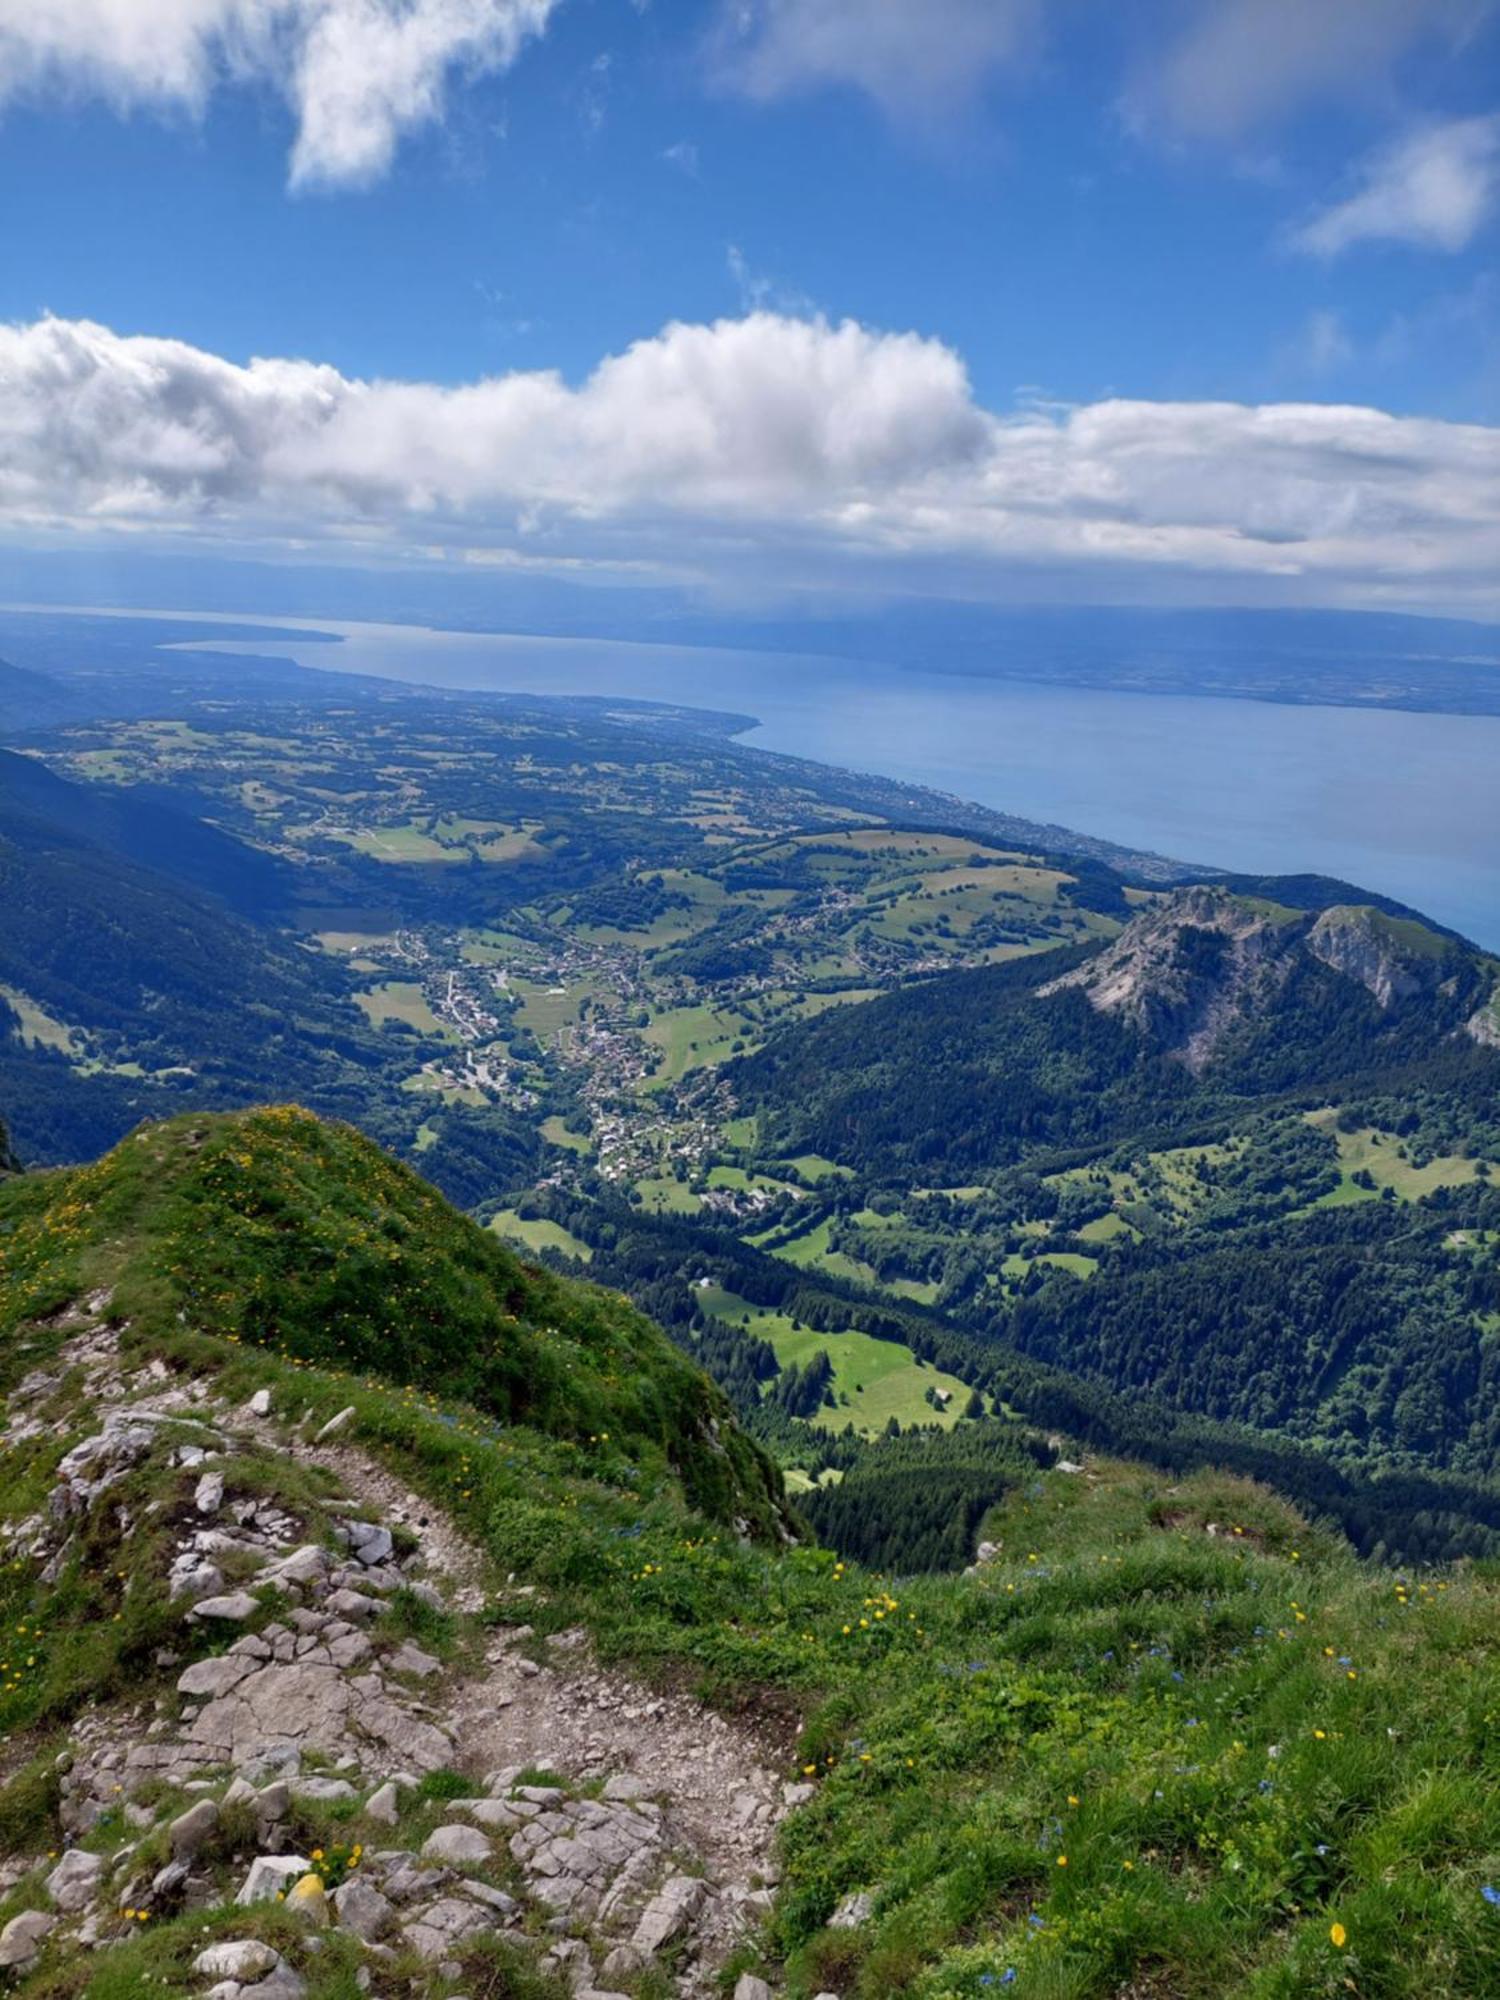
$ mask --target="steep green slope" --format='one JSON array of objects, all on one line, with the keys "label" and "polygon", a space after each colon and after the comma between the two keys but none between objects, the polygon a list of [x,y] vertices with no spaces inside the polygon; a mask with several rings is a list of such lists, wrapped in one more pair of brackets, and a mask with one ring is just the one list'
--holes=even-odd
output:
[{"label": "steep green slope", "polygon": [[13,1183],[0,1195],[0,1241],[5,1247],[0,1326],[46,1312],[48,1305],[106,1285],[139,1339],[182,1329],[266,1348],[296,1365],[323,1365],[409,1387],[431,1398],[462,1398],[496,1421],[563,1438],[616,1464],[671,1465],[692,1504],[719,1521],[737,1518],[765,1533],[780,1519],[780,1477],[734,1425],[722,1394],[645,1319],[618,1296],[529,1267],[361,1135],[290,1106],[243,1114],[188,1116],[141,1128],[90,1168]]},{"label": "steep green slope", "polygon": [[[0,1386],[50,1367],[63,1427],[12,1436],[0,1519],[10,1525],[42,1506],[60,1455],[99,1424],[97,1411],[67,1411],[66,1304],[111,1285],[124,1363],[238,1403],[260,1384],[303,1439],[348,1405],[349,1431],[533,1592],[486,1602],[471,1637],[524,1619],[535,1641],[584,1624],[601,1655],[801,1730],[782,1770],[806,1791],[785,1828],[776,1906],[730,1967],[768,1972],[791,1998],[983,2000],[1002,1987],[1035,2000],[1288,2000],[1347,1994],[1489,1996],[1500,1982],[1499,1585],[1484,1568],[1406,1577],[1362,1565],[1263,1491],[1211,1474],[1178,1482],[1103,1461],[1026,1476],[982,1527],[998,1551],[973,1578],[879,1577],[812,1547],[746,1539],[686,1508],[667,1461],[722,1514],[759,1498],[769,1523],[774,1491],[708,1385],[618,1300],[532,1274],[354,1135],[287,1110],[144,1129],[92,1169],[11,1180],[0,1191]],[[150,1525],[160,1494],[139,1483],[103,1494],[59,1570],[24,1552],[4,1566],[0,1610],[30,1649],[0,1690],[11,1758],[0,1786],[0,1847],[25,1859],[54,1846],[58,1727],[93,1694],[158,1692],[156,1654],[175,1626],[147,1547],[119,1543],[126,1512]],[[22,1989],[46,2000],[185,1989],[204,1936],[266,1935],[297,1961],[312,2000],[348,2000],[355,1970],[343,1929],[312,1951],[276,1909],[170,1911],[137,1940],[46,1962]],[[388,1843],[356,1797],[337,1822],[340,1840]],[[633,2000],[670,1991],[654,1967],[620,1976]],[[35,1865],[0,1916],[24,1908],[51,1861]],[[175,1470],[172,1506],[191,1512],[195,1470]],[[90,1838],[111,1849],[130,1834],[105,1820]]]}]

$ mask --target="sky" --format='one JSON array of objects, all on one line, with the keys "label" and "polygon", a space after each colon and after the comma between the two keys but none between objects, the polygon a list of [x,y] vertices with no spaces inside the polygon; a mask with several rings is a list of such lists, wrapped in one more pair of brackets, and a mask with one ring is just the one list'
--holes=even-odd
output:
[{"label": "sky", "polygon": [[0,0],[0,538],[9,548],[241,552],[269,562],[336,560],[658,589],[721,605],[842,609],[904,598],[1329,604],[1500,617],[1500,0],[45,0]]}]

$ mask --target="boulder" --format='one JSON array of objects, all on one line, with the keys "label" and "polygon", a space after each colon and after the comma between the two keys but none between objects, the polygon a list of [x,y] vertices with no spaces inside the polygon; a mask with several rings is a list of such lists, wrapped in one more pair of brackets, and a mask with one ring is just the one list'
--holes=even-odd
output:
[{"label": "boulder", "polygon": [[404,1642],[386,1663],[391,1671],[423,1678],[427,1678],[441,1671],[441,1661],[409,1642]]},{"label": "boulder", "polygon": [[221,1471],[213,1470],[203,1474],[197,1482],[194,1495],[194,1508],[202,1515],[211,1516],[217,1513],[223,1502],[224,1494],[224,1477]]},{"label": "boulder", "polygon": [[169,1573],[169,1598],[175,1602],[183,1599],[200,1600],[224,1592],[225,1579],[221,1571],[195,1551],[189,1550],[175,1558]]},{"label": "boulder", "polygon": [[169,1833],[174,1858],[180,1862],[190,1861],[197,1856],[217,1832],[220,1814],[218,1804],[212,1798],[203,1798],[171,1822]]},{"label": "boulder", "polygon": [[329,1921],[329,1909],[324,1882],[316,1871],[309,1871],[300,1877],[286,1894],[285,1908],[308,1922],[323,1925]]},{"label": "boulder", "polygon": [[734,1989],[733,2000],[773,2000],[772,1989],[766,1981],[750,1973],[741,1974]]},{"label": "boulder", "polygon": [[482,1866],[492,1858],[489,1840],[476,1828],[458,1825],[445,1825],[435,1830],[424,1843],[421,1852],[423,1859],[458,1866]]},{"label": "boulder", "polygon": [[395,1905],[369,1882],[356,1874],[347,1879],[334,1894],[333,1901],[339,1924],[367,1944],[376,1942],[390,1930],[395,1920]]},{"label": "boulder", "polygon": [[324,1424],[316,1434],[315,1442],[322,1442],[344,1430],[352,1421],[356,1414],[355,1406],[346,1406]]},{"label": "boulder", "polygon": [[374,1567],[384,1562],[393,1553],[394,1539],[389,1529],[379,1524],[353,1520],[347,1527],[349,1541],[359,1562],[367,1567]]},{"label": "boulder", "polygon": [[258,1827],[265,1830],[285,1820],[290,1810],[293,1780],[279,1779],[273,1781],[258,1792],[252,1792],[254,1811]]},{"label": "boulder", "polygon": [[281,1962],[280,1954],[271,1946],[259,1940],[228,1940],[209,1946],[195,1958],[193,1969],[204,1977],[245,1981],[259,1979],[276,1968]]},{"label": "boulder", "polygon": [[253,1863],[235,1899],[237,1905],[247,1907],[259,1902],[274,1900],[288,1891],[298,1880],[309,1872],[311,1864],[305,1857],[294,1855],[258,1856]]},{"label": "boulder", "polygon": [[451,1879],[451,1871],[442,1867],[424,1867],[412,1855],[398,1856],[387,1874],[382,1887],[392,1901],[400,1903],[418,1903],[437,1894]]},{"label": "boulder", "polygon": [[246,1591],[241,1590],[218,1596],[200,1598],[193,1605],[188,1615],[195,1619],[228,1622],[242,1622],[254,1615],[259,1608],[257,1600]]},{"label": "boulder", "polygon": [[27,1969],[35,1960],[47,1935],[56,1925],[58,1918],[50,1912],[32,1910],[22,1912],[8,1921],[0,1932],[0,1971],[21,1971]]},{"label": "boulder", "polygon": [[250,1398],[246,1407],[251,1415],[263,1418],[269,1414],[271,1405],[271,1391],[267,1387],[256,1391]]},{"label": "boulder", "polygon": [[228,1693],[256,1669],[257,1661],[242,1655],[230,1654],[197,1661],[180,1675],[176,1684],[179,1692],[191,1696],[216,1698]]},{"label": "boulder", "polygon": [[377,1599],[347,1588],[341,1588],[331,1593],[327,1601],[328,1609],[339,1617],[357,1623],[368,1621],[379,1614],[382,1607]]},{"label": "boulder", "polygon": [[63,1856],[46,1880],[46,1892],[61,1911],[72,1913],[82,1910],[94,1897],[102,1881],[105,1869],[104,1856],[82,1850],[71,1850]]},{"label": "boulder", "polygon": [[395,1785],[386,1781],[367,1800],[365,1810],[368,1816],[383,1825],[392,1826],[397,1824],[400,1812],[399,1794]]},{"label": "boulder", "polygon": [[305,1544],[295,1549],[269,1567],[263,1574],[263,1580],[308,1587],[324,1582],[332,1566],[327,1551],[317,1544]]}]

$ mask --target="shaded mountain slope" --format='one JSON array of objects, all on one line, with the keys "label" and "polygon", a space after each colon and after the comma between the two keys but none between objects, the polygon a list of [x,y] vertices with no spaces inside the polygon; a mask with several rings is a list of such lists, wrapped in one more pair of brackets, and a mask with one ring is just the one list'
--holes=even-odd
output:
[{"label": "shaded mountain slope", "polygon": [[260,920],[273,919],[291,900],[291,873],[284,863],[249,846],[190,813],[156,799],[139,788],[74,783],[56,775],[37,759],[0,749],[0,825],[18,830],[22,818],[34,836],[47,827],[54,841],[62,837],[94,846],[123,862],[136,864],[217,900],[245,916]]},{"label": "shaded mountain slope", "polygon": [[[343,996],[335,968],[287,938],[245,921],[209,885],[252,904],[261,892],[257,858],[233,840],[179,814],[59,781],[31,760],[0,754],[0,990],[0,1069],[0,1086],[18,1146],[30,1161],[79,1158],[111,1144],[144,1114],[205,1095],[230,1103],[263,1095],[268,1072],[292,1090],[336,1094],[342,1068],[371,1060],[367,1026]],[[178,850],[173,874],[148,864],[131,850]],[[51,1024],[42,1034],[22,1018],[29,1004]]]}]

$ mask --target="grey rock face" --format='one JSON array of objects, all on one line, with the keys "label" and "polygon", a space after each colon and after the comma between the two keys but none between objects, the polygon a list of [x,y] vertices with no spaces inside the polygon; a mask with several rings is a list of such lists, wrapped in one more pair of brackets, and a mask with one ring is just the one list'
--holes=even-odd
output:
[{"label": "grey rock face", "polygon": [[395,1920],[395,1906],[369,1882],[356,1875],[343,1883],[334,1894],[333,1900],[339,1924],[367,1943],[375,1943],[393,1927]]},{"label": "grey rock face", "polygon": [[39,1954],[43,1941],[59,1920],[52,1913],[40,1911],[25,1911],[12,1918],[0,1932],[0,1970],[21,1971],[30,1966]]},{"label": "grey rock face", "polygon": [[679,1875],[670,1878],[645,1907],[631,1941],[642,1953],[654,1954],[684,1931],[702,1906],[707,1892],[703,1881],[694,1877]]},{"label": "grey rock face", "polygon": [[404,1940],[426,1961],[442,1960],[465,1938],[492,1929],[492,1922],[483,1909],[470,1900],[454,1896],[442,1898],[422,1909],[403,1931]]},{"label": "grey rock face", "polygon": [[395,1826],[399,1818],[400,1807],[399,1794],[395,1785],[388,1782],[379,1787],[367,1800],[365,1809],[368,1816],[383,1825]]},{"label": "grey rock face", "polygon": [[205,1798],[199,1801],[172,1822],[169,1831],[173,1854],[178,1861],[189,1861],[195,1858],[215,1835],[219,1824],[219,1807],[213,1800]]},{"label": "grey rock face", "polygon": [[197,1697],[218,1697],[228,1693],[254,1671],[256,1662],[246,1656],[230,1654],[197,1662],[180,1675],[176,1685],[180,1693]]},{"label": "grey rock face", "polygon": [[59,1910],[70,1913],[80,1911],[93,1899],[105,1873],[105,1861],[102,1855],[74,1849],[65,1854],[46,1880],[46,1891]]}]

